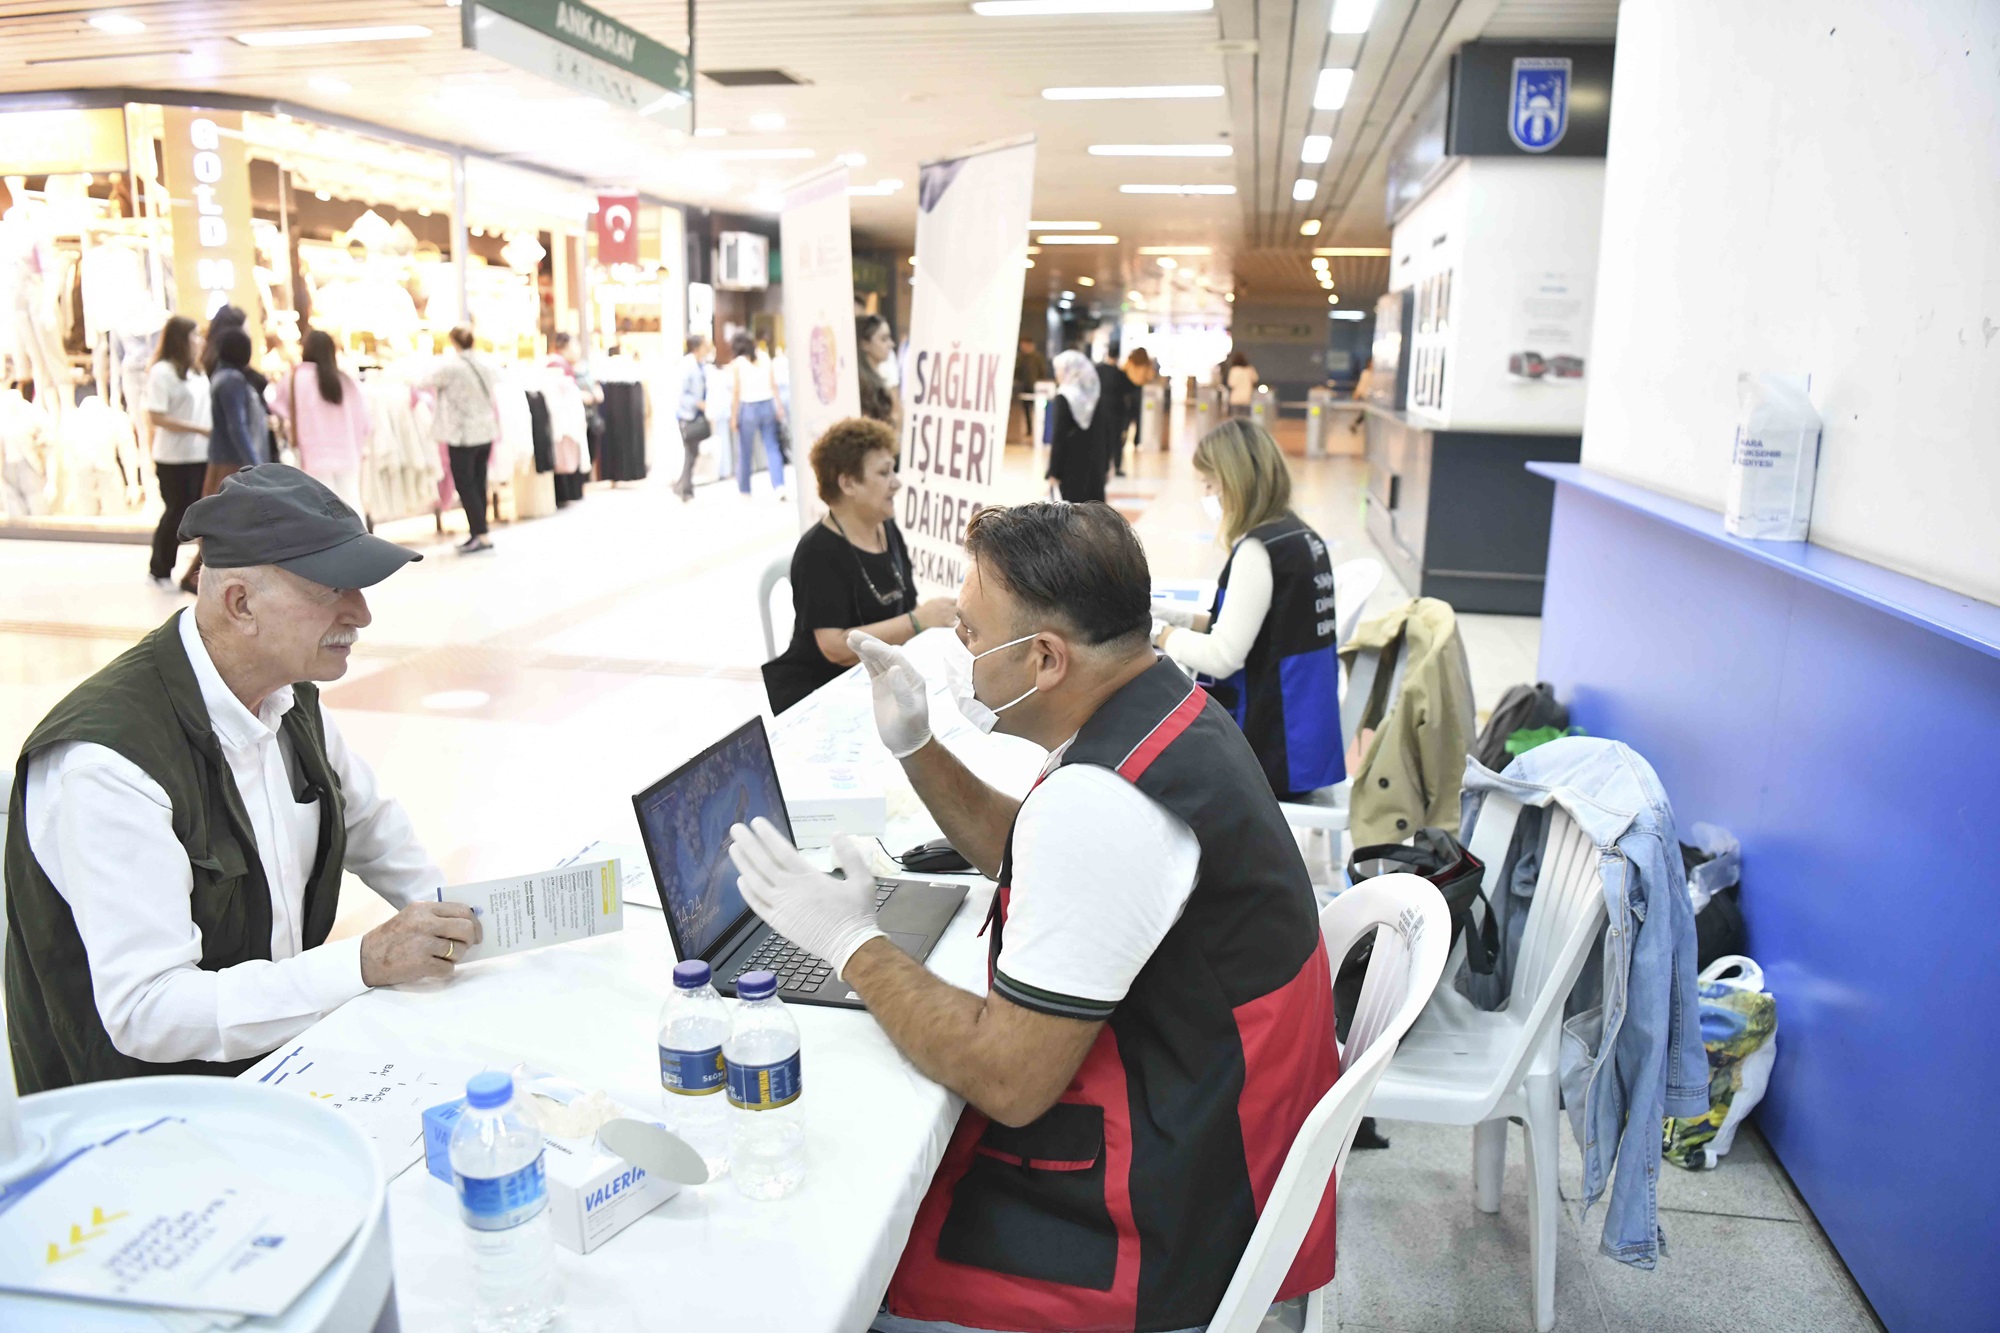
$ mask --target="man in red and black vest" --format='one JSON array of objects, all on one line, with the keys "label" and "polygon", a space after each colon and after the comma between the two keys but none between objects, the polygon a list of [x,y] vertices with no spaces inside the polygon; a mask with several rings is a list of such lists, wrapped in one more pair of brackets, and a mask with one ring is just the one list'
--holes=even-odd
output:
[{"label": "man in red and black vest", "polygon": [[[1052,751],[1040,781],[1020,802],[985,785],[931,737],[925,682],[899,651],[860,634],[850,641],[873,675],[877,727],[954,846],[996,882],[989,993],[982,998],[947,985],[893,946],[875,924],[867,860],[853,844],[841,849],[845,880],[814,872],[767,823],[735,830],[744,897],[779,931],[833,963],[911,1062],[970,1102],[923,1203],[876,1329],[1158,1333],[1206,1326],[1224,1293],[1301,1123],[1338,1076],[1329,972],[1307,873],[1256,758],[1231,718],[1149,645],[1150,581],[1143,550],[1126,522],[1105,505],[1034,504],[979,513],[965,536],[972,568],[960,593],[961,706],[976,723],[1030,739]],[[1293,1299],[1334,1277],[1333,1189],[1278,1296]]]}]

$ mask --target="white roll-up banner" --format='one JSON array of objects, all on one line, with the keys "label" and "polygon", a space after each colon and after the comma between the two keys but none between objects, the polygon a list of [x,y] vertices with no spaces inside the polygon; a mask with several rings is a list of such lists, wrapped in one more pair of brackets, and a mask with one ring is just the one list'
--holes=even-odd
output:
[{"label": "white roll-up banner", "polygon": [[921,166],[913,307],[902,385],[905,413],[898,517],[922,596],[955,594],[964,576],[963,536],[968,521],[995,496],[1004,448],[1023,295],[1023,272],[1032,199],[1035,143],[1030,137]]},{"label": "white roll-up banner", "polygon": [[809,460],[812,445],[832,423],[860,413],[847,168],[840,166],[797,180],[786,189],[781,218],[781,253],[785,331],[790,373],[790,435],[801,531],[817,521],[825,507],[819,502]]}]

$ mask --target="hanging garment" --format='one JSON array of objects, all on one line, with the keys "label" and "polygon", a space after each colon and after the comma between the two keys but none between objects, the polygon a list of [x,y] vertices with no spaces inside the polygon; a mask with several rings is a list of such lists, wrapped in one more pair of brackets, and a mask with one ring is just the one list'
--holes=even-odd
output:
[{"label": "hanging garment", "polygon": [[529,414],[534,470],[538,473],[551,473],[555,470],[554,447],[550,415],[545,397],[540,391],[531,389],[524,393]]},{"label": "hanging garment", "polygon": [[603,450],[598,460],[598,477],[608,481],[629,481],[642,479],[647,475],[645,441],[646,400],[644,386],[635,382],[621,382],[606,380],[601,386],[604,393],[603,414],[605,421]]},{"label": "hanging garment", "polygon": [[12,388],[0,391],[0,507],[10,519],[48,514],[55,503],[56,469],[55,430],[45,410]]},{"label": "hanging garment", "polygon": [[125,483],[126,475],[137,476],[139,466],[136,442],[128,416],[106,405],[101,397],[92,394],[65,415],[60,429],[59,482],[55,511],[65,515],[96,517],[123,515],[130,510]]}]

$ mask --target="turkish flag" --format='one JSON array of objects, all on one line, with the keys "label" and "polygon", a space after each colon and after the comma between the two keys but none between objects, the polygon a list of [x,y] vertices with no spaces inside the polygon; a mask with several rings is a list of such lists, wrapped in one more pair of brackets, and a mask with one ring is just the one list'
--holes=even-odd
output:
[{"label": "turkish flag", "polygon": [[636,193],[599,194],[595,223],[598,262],[605,264],[625,263],[636,264],[639,258],[638,227],[638,198]]}]

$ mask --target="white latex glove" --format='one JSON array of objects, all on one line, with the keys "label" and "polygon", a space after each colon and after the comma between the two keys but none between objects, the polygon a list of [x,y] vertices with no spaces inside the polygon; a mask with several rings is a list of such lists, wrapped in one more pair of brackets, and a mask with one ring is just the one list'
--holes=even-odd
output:
[{"label": "white latex glove", "polygon": [[1180,629],[1193,629],[1195,617],[1200,613],[1192,604],[1174,599],[1155,597],[1152,602],[1151,612],[1154,617]]},{"label": "white latex glove", "polygon": [[739,886],[745,900],[767,924],[801,948],[829,962],[840,975],[854,952],[873,938],[886,936],[878,926],[874,902],[874,875],[863,845],[845,835],[836,835],[832,847],[846,876],[844,880],[814,869],[768,820],[759,816],[751,826],[733,825],[729,853],[739,872]]},{"label": "white latex glove", "polygon": [[931,740],[928,691],[924,677],[900,650],[860,630],[850,631],[847,642],[866,668],[871,680],[874,712],[881,740],[899,761],[916,752]]}]

